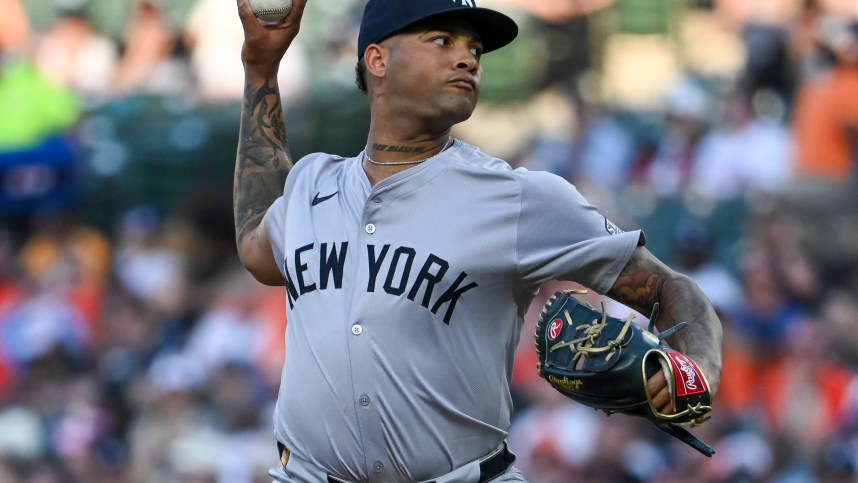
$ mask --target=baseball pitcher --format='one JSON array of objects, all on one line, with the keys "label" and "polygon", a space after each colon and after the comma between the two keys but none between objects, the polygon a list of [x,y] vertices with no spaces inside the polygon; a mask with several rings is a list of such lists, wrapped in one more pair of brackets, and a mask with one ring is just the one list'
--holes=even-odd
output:
[{"label": "baseball pitcher", "polygon": [[[299,30],[306,0],[295,0],[289,14],[278,25],[261,25],[244,0],[238,0],[238,12],[246,35],[242,55],[246,80],[235,171],[234,198],[237,249],[242,262],[261,283],[286,285],[287,307],[286,355],[273,425],[281,461],[269,473],[278,482],[526,482],[505,442],[513,409],[510,388],[514,351],[521,335],[523,316],[541,284],[550,280],[575,281],[648,315],[657,302],[661,309],[654,326],[665,331],[681,320],[687,326],[667,339],[705,376],[710,394],[717,392],[721,365],[721,326],[709,302],[694,283],[666,267],[645,248],[642,231],[621,232],[562,177],[516,168],[451,135],[451,127],[468,119],[477,105],[483,74],[481,57],[512,42],[519,30],[512,19],[498,11],[477,7],[473,0],[368,0],[357,40],[356,82],[369,101],[371,122],[364,151],[345,155],[314,153],[294,162],[289,150],[277,79],[280,60]],[[665,416],[677,411],[668,372],[659,370],[642,379],[654,409]]]}]

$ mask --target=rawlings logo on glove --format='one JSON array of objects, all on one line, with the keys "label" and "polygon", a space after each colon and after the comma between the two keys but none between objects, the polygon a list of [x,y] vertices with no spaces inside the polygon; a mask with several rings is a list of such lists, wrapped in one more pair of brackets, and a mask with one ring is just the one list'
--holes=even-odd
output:
[{"label": "rawlings logo on glove", "polygon": [[[583,291],[562,291],[554,294],[544,307],[536,327],[535,340],[538,357],[537,372],[554,388],[571,399],[604,412],[609,415],[616,412],[648,418],[660,429],[688,444],[709,457],[715,451],[678,424],[683,423],[700,424],[708,419],[711,408],[709,388],[704,375],[691,358],[662,345],[662,340],[685,326],[683,322],[657,336],[653,334],[656,306],[648,330],[632,322],[633,316],[621,320],[607,314],[603,302],[601,311],[582,303],[572,296]],[[646,381],[660,370],[664,372],[670,390],[672,414],[661,413],[653,405]]]},{"label": "rawlings logo on glove", "polygon": [[683,354],[679,353],[668,353],[667,355],[674,363],[674,377],[683,383],[677,387],[677,396],[685,396],[702,392],[707,391],[707,387],[705,381],[696,364]]}]

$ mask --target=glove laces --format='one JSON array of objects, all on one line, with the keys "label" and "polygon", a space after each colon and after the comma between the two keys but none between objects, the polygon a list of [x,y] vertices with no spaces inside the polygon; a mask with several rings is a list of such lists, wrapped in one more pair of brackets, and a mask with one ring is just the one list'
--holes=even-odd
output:
[{"label": "glove laces", "polygon": [[[605,362],[609,361],[615,355],[617,350],[621,345],[635,316],[631,314],[625,319],[622,329],[615,339],[609,341],[604,345],[600,347],[593,347],[597,339],[601,334],[602,330],[607,326],[606,320],[607,316],[607,312],[605,308],[604,301],[601,302],[602,311],[602,315],[600,319],[594,319],[590,325],[582,325],[574,329],[579,332],[583,332],[583,336],[572,340],[559,342],[550,348],[551,352],[568,346],[574,353],[573,360],[577,361],[582,357],[609,352],[605,357]],[[574,325],[571,315],[568,310],[564,310],[564,316],[568,325]]]},{"label": "glove laces", "polygon": [[[607,312],[603,299],[601,303],[602,314],[600,319],[594,319],[590,325],[582,325],[576,328],[577,333],[583,331],[583,336],[572,340],[559,342],[550,348],[551,352],[568,346],[573,353],[573,361],[578,361],[581,357],[608,352],[605,358],[605,362],[610,361],[616,353],[617,349],[621,346],[635,315],[631,314],[624,319],[622,328],[616,338],[607,342],[602,347],[593,347],[602,331],[606,326]],[[685,328],[687,322],[683,321],[660,333],[656,337],[660,341]],[[654,303],[648,331],[654,334],[655,324],[659,311],[659,303]],[[569,310],[564,310],[564,317],[570,326],[575,326]],[[576,294],[586,293],[586,290],[568,290],[564,292],[570,296]]]}]

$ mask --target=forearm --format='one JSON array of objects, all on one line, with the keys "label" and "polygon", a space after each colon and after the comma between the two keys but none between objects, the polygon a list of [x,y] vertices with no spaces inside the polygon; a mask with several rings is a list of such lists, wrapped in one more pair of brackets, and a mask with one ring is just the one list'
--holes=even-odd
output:
[{"label": "forearm", "polygon": [[281,195],[285,181],[293,162],[286,145],[284,116],[275,72],[269,76],[261,75],[248,71],[240,121],[240,129],[235,168],[233,197],[236,241],[240,251],[246,236],[253,236],[269,206]]},{"label": "forearm", "polygon": [[720,321],[708,299],[696,283],[686,276],[671,270],[641,246],[624,269],[609,292],[609,296],[647,316],[651,316],[651,312],[655,303],[659,303],[659,312],[655,326],[662,332],[681,322],[687,322],[686,328],[667,339],[671,347],[692,357],[701,367],[709,380],[713,395],[717,390],[721,376],[722,354],[722,329]]},{"label": "forearm", "polygon": [[709,379],[712,393],[716,393],[722,369],[722,327],[719,319],[707,297],[691,279],[681,274],[664,282],[659,294],[658,299],[660,311],[656,324],[659,330],[665,330],[683,321],[687,323],[686,327],[669,338],[668,342],[674,349],[689,355],[701,366]]}]

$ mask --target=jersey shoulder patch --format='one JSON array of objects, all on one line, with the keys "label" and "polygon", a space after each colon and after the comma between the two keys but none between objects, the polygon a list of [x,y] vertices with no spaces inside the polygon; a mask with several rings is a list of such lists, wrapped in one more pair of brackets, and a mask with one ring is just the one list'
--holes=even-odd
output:
[{"label": "jersey shoulder patch", "polygon": [[616,235],[625,232],[606,217],[604,217],[606,231],[611,235]]}]

